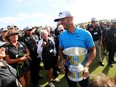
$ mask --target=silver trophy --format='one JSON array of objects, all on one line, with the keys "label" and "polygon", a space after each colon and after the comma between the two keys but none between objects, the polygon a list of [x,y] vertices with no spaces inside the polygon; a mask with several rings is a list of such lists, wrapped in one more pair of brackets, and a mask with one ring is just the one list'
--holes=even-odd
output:
[{"label": "silver trophy", "polygon": [[64,50],[63,49],[63,53],[66,55],[67,61],[68,59],[71,65],[67,68],[69,69],[68,78],[72,81],[78,82],[79,81],[83,80],[84,76],[83,78],[83,72],[84,66],[81,64],[84,60],[85,56],[87,52],[87,49],[79,47],[72,47],[68,48]]}]

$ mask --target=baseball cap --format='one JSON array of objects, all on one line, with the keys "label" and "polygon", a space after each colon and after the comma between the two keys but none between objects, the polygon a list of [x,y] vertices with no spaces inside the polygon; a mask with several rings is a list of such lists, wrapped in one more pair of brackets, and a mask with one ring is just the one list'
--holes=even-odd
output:
[{"label": "baseball cap", "polygon": [[23,29],[25,30],[32,30],[34,28],[31,26],[27,26],[27,27]]},{"label": "baseball cap", "polygon": [[60,19],[67,17],[68,17],[72,16],[70,12],[68,11],[63,11],[59,12],[58,18],[53,21],[56,22],[60,21]]},{"label": "baseball cap", "polygon": [[4,42],[0,41],[0,47],[4,46],[7,42]]},{"label": "baseball cap", "polygon": [[12,29],[14,27],[9,25],[8,24],[7,29]]},{"label": "baseball cap", "polygon": [[91,18],[91,21],[98,21],[94,18]]},{"label": "baseball cap", "polygon": [[7,31],[7,28],[3,28],[2,27],[1,32]]},{"label": "baseball cap", "polygon": [[20,33],[16,30],[17,31],[9,31],[6,36],[9,37],[9,36],[14,34],[18,34]]},{"label": "baseball cap", "polygon": [[116,23],[116,20],[112,20],[112,23]]}]

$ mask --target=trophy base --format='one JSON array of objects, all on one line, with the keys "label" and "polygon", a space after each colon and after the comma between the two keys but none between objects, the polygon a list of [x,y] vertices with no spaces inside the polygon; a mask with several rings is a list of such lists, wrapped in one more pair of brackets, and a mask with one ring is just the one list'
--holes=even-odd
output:
[{"label": "trophy base", "polygon": [[84,69],[83,65],[79,64],[80,65],[70,65],[69,69],[68,78],[72,81],[76,82],[84,80],[83,79],[83,69]]},{"label": "trophy base", "polygon": [[69,76],[68,77],[71,81],[78,82],[83,80],[83,77],[76,79]]}]

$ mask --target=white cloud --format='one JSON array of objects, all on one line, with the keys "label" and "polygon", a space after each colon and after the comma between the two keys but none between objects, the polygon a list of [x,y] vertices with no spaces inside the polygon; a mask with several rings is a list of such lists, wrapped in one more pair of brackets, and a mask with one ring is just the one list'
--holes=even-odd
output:
[{"label": "white cloud", "polygon": [[10,22],[14,23],[18,21],[21,21],[23,19],[16,17],[2,17],[4,18],[0,18],[0,23],[12,23]]},{"label": "white cloud", "polygon": [[0,23],[6,25],[6,26],[9,25],[15,24],[21,26],[21,27],[24,26],[22,27],[29,25],[45,25],[51,22],[47,22],[51,20],[52,22],[53,20],[51,19],[53,19],[52,15],[47,14],[39,12],[31,13],[25,13],[21,12],[15,17],[6,17],[0,18]]},{"label": "white cloud", "polygon": [[14,23],[18,21],[21,21],[35,19],[37,19],[41,18],[39,19],[46,18],[52,18],[48,15],[43,13],[35,12],[37,13],[24,13],[22,12],[18,14],[17,17],[6,17],[0,18],[0,23],[8,23],[13,22]]},{"label": "white cloud", "polygon": [[[35,19],[35,18],[38,19],[38,18],[47,18],[49,16],[43,13],[45,13],[35,12],[35,13],[24,13],[22,12],[18,14],[18,17],[23,18],[23,19]],[[49,17],[50,17],[50,16]]]}]

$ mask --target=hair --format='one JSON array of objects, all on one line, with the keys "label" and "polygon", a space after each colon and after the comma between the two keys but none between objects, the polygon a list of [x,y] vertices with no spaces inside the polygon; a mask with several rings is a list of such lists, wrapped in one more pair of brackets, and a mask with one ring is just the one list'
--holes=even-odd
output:
[{"label": "hair", "polygon": [[10,42],[9,36],[10,36],[12,32],[18,32],[14,30],[8,30],[7,34],[5,38],[6,41]]},{"label": "hair", "polygon": [[104,75],[101,75],[99,76],[92,81],[89,85],[88,87],[116,87],[116,78],[110,78]]},{"label": "hair", "polygon": [[7,34],[5,38],[6,41],[10,42],[9,35],[10,32],[11,34],[11,30],[8,30]]},{"label": "hair", "polygon": [[41,30],[40,33],[41,37],[43,33],[48,33],[47,30]]}]

